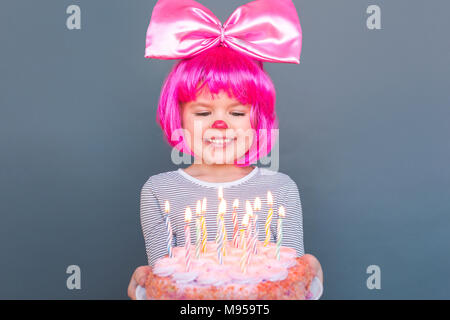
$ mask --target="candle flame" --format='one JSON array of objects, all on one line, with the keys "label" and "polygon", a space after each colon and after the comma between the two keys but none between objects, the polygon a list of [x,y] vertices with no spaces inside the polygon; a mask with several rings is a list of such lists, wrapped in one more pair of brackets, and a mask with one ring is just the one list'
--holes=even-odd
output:
[{"label": "candle flame", "polygon": [[185,214],[185,222],[189,222],[188,223],[191,221],[192,217],[192,213],[190,207],[188,207],[190,206],[186,207]]},{"label": "candle flame", "polygon": [[218,196],[219,200],[222,199],[223,199],[223,188],[221,185],[218,190]]},{"label": "candle flame", "polygon": [[285,210],[284,206],[280,206],[278,212],[279,216],[283,218],[285,217]]},{"label": "candle flame", "polygon": [[243,226],[247,226],[249,222],[249,215],[247,214],[245,214],[242,220],[242,224]]},{"label": "candle flame", "polygon": [[224,215],[226,211],[226,201],[223,199],[222,198],[219,204],[219,215]]},{"label": "candle flame", "polygon": [[256,197],[254,203],[254,210],[257,211],[261,210],[261,201],[259,197]]},{"label": "candle flame", "polygon": [[164,209],[166,213],[169,213],[170,211],[170,205],[168,200],[166,200],[165,203],[165,209]]},{"label": "candle flame", "polygon": [[249,200],[246,200],[246,214],[250,215],[249,216],[249,217],[253,216],[253,212],[251,204]]},{"label": "candle flame", "polygon": [[271,207],[273,204],[273,199],[272,194],[269,190],[267,193],[267,202]]},{"label": "candle flame", "polygon": [[201,207],[202,213],[203,214],[206,212],[207,200],[206,198],[203,198],[202,205],[202,209]]},{"label": "candle flame", "polygon": [[202,205],[201,200],[197,200],[196,207],[196,213],[197,215],[201,215]]},{"label": "candle flame", "polygon": [[237,199],[235,199],[233,203],[233,208],[237,208],[239,205],[239,200]]}]

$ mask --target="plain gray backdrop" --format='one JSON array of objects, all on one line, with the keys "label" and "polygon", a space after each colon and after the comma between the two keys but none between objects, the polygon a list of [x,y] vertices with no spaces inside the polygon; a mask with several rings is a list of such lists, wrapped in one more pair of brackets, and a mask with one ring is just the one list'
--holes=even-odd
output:
[{"label": "plain gray backdrop", "polygon": [[[449,1],[315,0],[294,1],[303,31],[302,64],[265,64],[277,88],[277,112],[280,122],[280,171],[290,175],[299,186],[303,208],[305,250],[320,259],[324,272],[324,299],[450,299],[450,256],[450,124],[449,72],[450,66]],[[144,59],[145,35],[155,1],[144,0],[49,1],[2,0],[0,7],[0,214],[0,299],[127,299],[127,284],[134,268],[147,262],[139,218],[140,190],[149,176],[178,168],[170,161],[170,152],[155,121],[155,112],[162,83],[174,61]],[[202,0],[222,22],[244,1]],[[77,264],[81,269],[81,290],[69,290],[66,286],[66,267]],[[66,8],[73,3],[81,7],[81,30],[68,30]],[[381,30],[368,30],[366,8],[373,3],[381,8]],[[377,264],[381,269],[381,289],[368,290],[366,268]]]}]

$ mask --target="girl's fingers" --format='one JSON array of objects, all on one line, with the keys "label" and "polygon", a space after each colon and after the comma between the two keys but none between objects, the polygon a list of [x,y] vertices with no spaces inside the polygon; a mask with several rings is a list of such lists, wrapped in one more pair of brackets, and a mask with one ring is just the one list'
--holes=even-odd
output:
[{"label": "girl's fingers", "polygon": [[146,266],[143,266],[136,268],[131,278],[128,288],[127,293],[130,298],[134,300],[136,299],[136,295],[135,294],[137,286],[139,283],[141,286],[142,281],[143,281],[145,285],[145,278],[148,271],[146,271]]},{"label": "girl's fingers", "polygon": [[133,276],[129,284],[127,294],[128,292],[128,296],[133,300],[136,300],[136,296],[135,295],[137,284],[137,283]]},{"label": "girl's fingers", "polygon": [[138,281],[138,284],[143,287],[145,286],[146,276],[147,275],[144,275],[140,277]]},{"label": "girl's fingers", "polygon": [[147,277],[150,270],[150,267],[148,266],[140,266],[142,267],[138,267],[135,272],[135,279],[137,283],[138,284],[143,287],[145,286],[145,282]]},{"label": "girl's fingers", "polygon": [[141,266],[137,268],[136,269],[131,278],[128,288],[127,293],[130,298],[134,300],[136,299],[136,289],[138,285],[145,287],[145,282],[148,275],[151,269],[150,266]]}]

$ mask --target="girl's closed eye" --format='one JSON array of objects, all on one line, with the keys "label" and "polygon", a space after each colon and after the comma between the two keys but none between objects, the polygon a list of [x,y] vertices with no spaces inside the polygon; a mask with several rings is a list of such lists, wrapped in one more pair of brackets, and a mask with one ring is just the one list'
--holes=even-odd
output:
[{"label": "girl's closed eye", "polygon": [[207,116],[211,114],[211,112],[207,111],[203,111],[205,112],[196,112],[195,115],[198,116]]},{"label": "girl's closed eye", "polygon": [[[207,111],[203,112],[196,112],[195,115],[198,116],[207,116],[211,114],[211,112]],[[244,116],[247,114],[244,112],[230,112],[231,115],[236,116]]]}]

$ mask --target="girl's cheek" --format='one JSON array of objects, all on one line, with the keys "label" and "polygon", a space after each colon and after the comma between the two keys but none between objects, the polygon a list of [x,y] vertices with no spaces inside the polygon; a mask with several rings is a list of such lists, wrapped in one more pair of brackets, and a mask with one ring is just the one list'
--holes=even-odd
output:
[{"label": "girl's cheek", "polygon": [[252,127],[251,123],[251,119],[248,117],[244,118],[243,116],[244,119],[241,120],[239,124],[239,127],[243,130],[250,130]]},{"label": "girl's cheek", "polygon": [[195,118],[197,119],[193,119],[190,126],[193,135],[195,134],[198,135],[194,138],[198,139],[202,137],[207,129],[209,124],[208,121],[199,119]]}]

